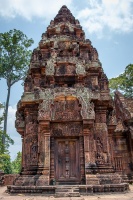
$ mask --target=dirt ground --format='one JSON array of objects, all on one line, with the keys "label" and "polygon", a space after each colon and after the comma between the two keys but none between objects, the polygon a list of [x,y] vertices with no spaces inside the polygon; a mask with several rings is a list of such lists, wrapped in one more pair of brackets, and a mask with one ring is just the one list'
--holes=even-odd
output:
[{"label": "dirt ground", "polygon": [[86,196],[76,197],[69,197],[59,198],[55,198],[52,196],[47,197],[40,194],[41,195],[29,195],[21,194],[11,195],[7,193],[6,192],[6,187],[4,186],[5,187],[0,187],[0,200],[56,200],[54,199],[59,200],[133,200],[133,185],[130,185],[130,191],[126,193],[118,194],[98,194]]}]

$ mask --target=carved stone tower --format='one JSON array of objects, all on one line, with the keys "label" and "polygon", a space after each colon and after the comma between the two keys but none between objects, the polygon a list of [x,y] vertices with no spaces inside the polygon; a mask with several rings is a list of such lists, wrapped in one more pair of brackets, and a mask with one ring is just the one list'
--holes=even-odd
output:
[{"label": "carved stone tower", "polygon": [[[46,32],[42,34],[42,38],[38,46],[33,52],[27,77],[24,86],[24,93],[18,104],[16,119],[16,125],[17,131],[21,134],[23,143],[22,152],[23,156],[22,163],[22,171],[20,177],[16,180],[14,188],[18,187],[21,192],[25,186],[36,187],[45,186],[65,184],[82,185],[92,185],[114,184],[114,188],[126,190],[126,184],[121,185],[121,179],[119,175],[114,173],[115,172],[113,167],[110,140],[108,132],[108,126],[107,122],[109,113],[113,110],[113,106],[108,87],[108,80],[103,70],[99,60],[97,51],[92,45],[90,40],[85,39],[85,35],[79,22],[74,17],[65,5],[59,11],[57,15],[48,27]],[[110,186],[108,185],[108,190],[111,191]],[[28,190],[32,192],[33,188]]]}]

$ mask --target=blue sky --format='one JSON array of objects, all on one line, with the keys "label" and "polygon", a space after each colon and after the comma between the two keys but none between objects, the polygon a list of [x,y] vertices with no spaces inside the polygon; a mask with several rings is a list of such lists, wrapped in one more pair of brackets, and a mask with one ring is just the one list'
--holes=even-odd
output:
[{"label": "blue sky", "polygon": [[[5,32],[15,28],[20,30],[24,32],[29,38],[33,38],[34,42],[32,49],[37,47],[39,42],[41,38],[42,33],[46,31],[46,29],[50,22],[55,16],[62,5],[67,5],[77,20],[79,18],[80,23],[84,30],[87,38],[91,40],[92,44],[98,51],[100,60],[102,64],[104,70],[108,77],[109,78],[114,77],[118,75],[123,72],[125,68],[128,64],[133,63],[133,0],[66,0],[27,0],[0,0],[0,32]],[[16,109],[16,105],[21,96],[23,92],[23,88],[20,83],[16,83],[12,88],[10,101],[8,121],[8,132],[15,142],[15,145],[10,147],[11,155],[14,160],[16,154],[21,148],[21,140],[20,136],[16,132],[14,127],[15,113]],[[0,102],[5,102],[7,92],[6,83],[3,79],[0,82]]]}]

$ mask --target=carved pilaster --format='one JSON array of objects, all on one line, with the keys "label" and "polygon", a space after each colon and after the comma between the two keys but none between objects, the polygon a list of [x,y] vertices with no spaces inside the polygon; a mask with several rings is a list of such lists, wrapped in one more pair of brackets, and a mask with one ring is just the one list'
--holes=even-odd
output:
[{"label": "carved pilaster", "polygon": [[96,165],[95,162],[95,151],[94,138],[93,125],[93,121],[89,120],[84,120],[83,123],[83,127],[84,143],[84,148],[85,164],[85,170],[86,182],[87,185],[88,181],[88,174],[92,173],[93,171],[93,167],[94,169]]},{"label": "carved pilaster", "polygon": [[22,140],[22,171],[25,167],[25,159],[24,154],[25,156],[24,145],[24,138],[22,137],[21,136]]},{"label": "carved pilaster", "polygon": [[36,174],[36,171],[38,163],[38,137],[37,139],[38,131],[37,116],[37,112],[35,108],[34,110],[29,107],[30,108],[25,108],[25,112],[24,110],[25,116],[25,129],[23,143],[23,167],[22,174],[26,174],[28,175],[32,174]]},{"label": "carved pilaster", "polygon": [[42,174],[43,176],[40,177],[37,182],[38,185],[47,185],[49,184],[50,168],[50,126],[49,121],[40,121],[39,127],[38,142],[39,140],[38,145],[39,162],[38,165],[38,174]]}]

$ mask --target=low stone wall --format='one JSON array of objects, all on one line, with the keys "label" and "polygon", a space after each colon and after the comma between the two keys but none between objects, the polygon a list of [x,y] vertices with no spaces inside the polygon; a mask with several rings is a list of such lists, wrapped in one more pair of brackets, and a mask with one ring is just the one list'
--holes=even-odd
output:
[{"label": "low stone wall", "polygon": [[13,185],[14,181],[21,175],[17,174],[7,174],[5,175],[4,176],[4,183],[5,187],[7,185]]},{"label": "low stone wall", "polygon": [[[59,193],[60,190],[61,194],[60,195],[65,195],[66,197],[66,191],[68,192],[67,195],[70,197],[74,195],[73,193],[78,192],[79,194],[77,195],[85,195],[85,196],[96,193],[116,193],[128,192],[129,190],[129,184],[125,183],[120,183],[122,184],[115,184],[97,185],[70,185],[68,186],[64,185],[44,186],[15,186],[13,185],[7,186],[7,191],[11,193],[41,193],[44,195],[55,195],[56,193],[57,188]],[[74,192],[74,187],[77,190],[75,191]],[[61,196],[63,197],[65,196]]]},{"label": "low stone wall", "polygon": [[3,186],[4,184],[4,172],[0,170],[0,186]]}]

